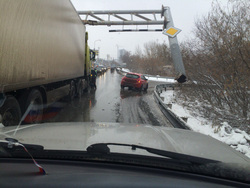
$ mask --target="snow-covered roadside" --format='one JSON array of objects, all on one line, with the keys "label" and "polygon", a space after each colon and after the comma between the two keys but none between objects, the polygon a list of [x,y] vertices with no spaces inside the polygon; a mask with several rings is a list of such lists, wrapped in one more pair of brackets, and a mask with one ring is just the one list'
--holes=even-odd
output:
[{"label": "snow-covered roadside", "polygon": [[120,69],[124,72],[130,72],[130,70],[125,68]]},{"label": "snow-covered roadside", "polygon": [[167,78],[159,77],[146,77],[149,81],[153,81],[164,82],[172,83],[176,83],[176,80]]},{"label": "snow-covered roadside", "polygon": [[[149,81],[153,81],[164,82],[172,83],[176,83],[176,80],[168,78],[160,77],[159,75],[157,76],[145,76]],[[129,71],[130,73],[130,70],[125,68],[120,69],[124,72],[128,73]]]},{"label": "snow-covered roadside", "polygon": [[[193,131],[208,135],[229,145],[239,151],[243,153],[248,157],[250,158],[250,146],[248,142],[250,141],[250,135],[249,135],[244,131],[234,128],[231,127],[227,122],[223,122],[221,126],[219,126],[213,125],[213,122],[203,118],[202,116],[197,115],[197,111],[195,116],[191,114],[193,114],[190,110],[176,103],[174,95],[175,95],[175,91],[171,90],[162,92],[160,96],[164,98],[164,103],[167,104],[172,104],[172,108],[171,109],[176,115],[180,117],[184,117],[188,118],[187,120],[187,124]],[[194,107],[193,111],[195,109],[195,105]]]}]

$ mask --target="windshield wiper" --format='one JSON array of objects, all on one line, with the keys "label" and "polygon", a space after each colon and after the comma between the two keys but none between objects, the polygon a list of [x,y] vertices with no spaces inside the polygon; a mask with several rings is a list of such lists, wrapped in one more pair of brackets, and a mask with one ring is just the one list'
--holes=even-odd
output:
[{"label": "windshield wiper", "polygon": [[89,146],[88,145],[87,151],[88,153],[95,154],[110,154],[110,148],[108,147],[109,145],[118,146],[126,146],[131,147],[132,150],[141,149],[146,150],[147,152],[172,159],[183,160],[181,161],[189,162],[193,164],[200,164],[219,163],[220,161],[213,160],[199,157],[192,156],[184,154],[177,153],[153,148],[136,145],[130,144],[111,143],[97,143]]}]

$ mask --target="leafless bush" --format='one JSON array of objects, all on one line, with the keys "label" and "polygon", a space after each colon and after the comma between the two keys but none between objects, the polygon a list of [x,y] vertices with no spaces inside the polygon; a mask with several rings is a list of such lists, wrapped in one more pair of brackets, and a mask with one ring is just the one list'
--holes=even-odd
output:
[{"label": "leafless bush", "polygon": [[249,126],[249,120],[250,90],[249,92],[250,84],[250,42],[249,38],[250,34],[249,27],[250,20],[249,18],[250,2],[246,0],[240,1],[230,1],[226,9],[222,8],[217,1],[212,4],[212,11],[207,15],[196,21],[196,36],[194,40],[187,42],[182,46],[183,56],[189,78],[198,84],[194,86],[197,92],[193,93],[199,100],[207,101],[215,114],[226,117],[228,119],[248,122],[244,125]]}]

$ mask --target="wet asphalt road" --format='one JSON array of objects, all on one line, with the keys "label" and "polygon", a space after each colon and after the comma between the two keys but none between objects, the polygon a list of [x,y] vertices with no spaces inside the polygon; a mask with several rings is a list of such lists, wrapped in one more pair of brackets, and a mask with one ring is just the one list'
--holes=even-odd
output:
[{"label": "wet asphalt road", "polygon": [[116,71],[111,72],[109,69],[107,72],[101,75],[97,79],[97,90],[91,90],[85,93],[79,98],[74,99],[72,102],[58,102],[51,107],[55,117],[49,118],[44,122],[113,122],[128,123],[149,124],[159,126],[164,126],[173,127],[164,116],[155,102],[153,95],[153,90],[156,84],[159,84],[159,82],[149,81],[149,87],[147,92],[141,92],[133,90],[128,90],[126,87],[124,91],[120,89],[120,83],[123,76]]}]

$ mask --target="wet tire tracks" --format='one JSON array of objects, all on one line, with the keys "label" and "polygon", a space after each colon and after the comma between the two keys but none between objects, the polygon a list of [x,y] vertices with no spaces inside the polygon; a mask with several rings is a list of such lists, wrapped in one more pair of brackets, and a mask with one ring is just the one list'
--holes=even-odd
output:
[{"label": "wet tire tracks", "polygon": [[140,96],[133,97],[129,97],[124,99],[121,99],[119,104],[118,102],[116,105],[116,115],[117,117],[116,122],[121,123],[131,123],[150,124],[156,126],[164,126],[171,127],[170,123],[168,122],[159,109],[154,100],[152,93],[150,94],[144,94]]}]

